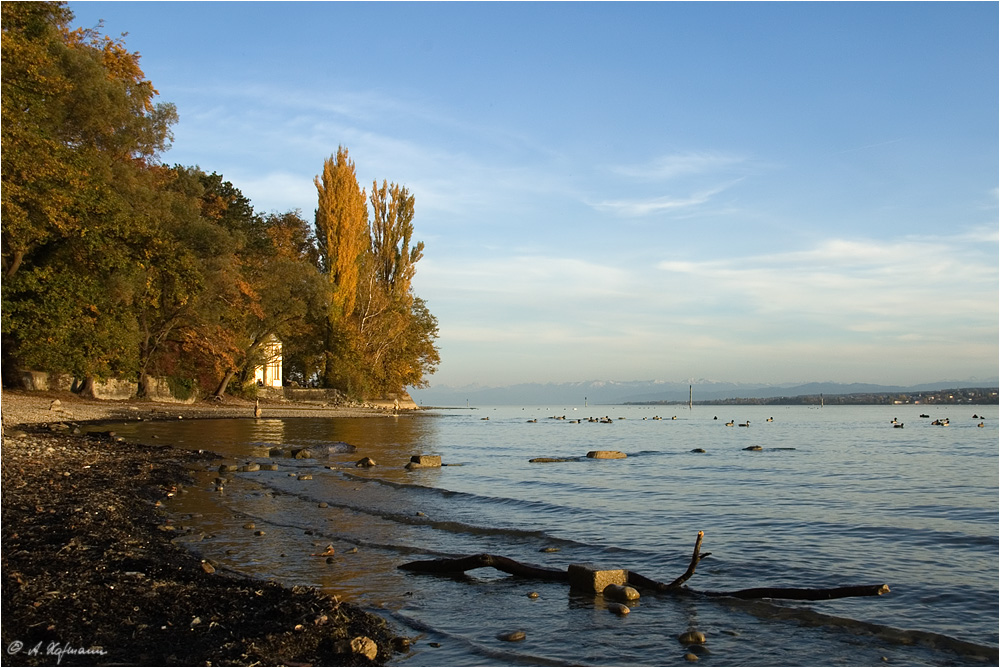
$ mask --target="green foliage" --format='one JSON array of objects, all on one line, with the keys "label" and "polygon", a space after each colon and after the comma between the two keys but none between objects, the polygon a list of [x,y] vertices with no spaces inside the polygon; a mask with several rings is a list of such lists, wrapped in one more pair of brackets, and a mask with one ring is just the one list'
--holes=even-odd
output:
[{"label": "green foliage", "polygon": [[167,376],[168,387],[173,397],[182,400],[190,399],[194,394],[196,387],[196,383],[192,378],[176,376]]},{"label": "green foliage", "polygon": [[296,211],[259,216],[238,188],[218,174],[184,166],[164,167],[157,160],[172,138],[170,128],[177,118],[173,105],[155,102],[157,93],[121,39],[111,39],[94,30],[69,30],[72,13],[58,2],[2,2],[2,122],[2,320],[4,373],[22,368],[69,373],[80,379],[136,377],[143,396],[149,376],[166,376],[178,397],[214,384],[218,395],[228,390],[251,398],[257,392],[252,371],[262,360],[265,342],[275,335],[283,342],[286,376],[307,383],[321,375],[325,384],[359,398],[422,384],[437,366],[437,322],[410,287],[424,243],[413,244],[414,197],[403,186],[373,184],[371,221],[346,148],[340,146],[315,180],[319,200],[313,224]]}]

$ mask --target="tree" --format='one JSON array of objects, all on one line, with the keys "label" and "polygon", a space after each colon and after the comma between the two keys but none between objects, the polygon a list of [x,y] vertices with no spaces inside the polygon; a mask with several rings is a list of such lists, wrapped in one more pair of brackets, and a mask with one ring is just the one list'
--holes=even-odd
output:
[{"label": "tree", "polygon": [[177,167],[161,171],[163,180],[145,221],[142,247],[136,249],[137,265],[141,273],[136,301],[136,315],[140,326],[138,385],[137,395],[143,397],[148,395],[148,378],[151,373],[168,371],[159,362],[171,342],[190,341],[199,338],[213,338],[211,345],[201,347],[205,351],[225,350],[226,335],[219,336],[218,323],[227,307],[237,302],[243,288],[238,279],[238,240],[216,217],[206,214],[206,202],[214,202],[213,193],[206,191],[204,175],[198,168]]},{"label": "tree", "polygon": [[336,155],[325,160],[322,174],[314,179],[319,197],[315,220],[321,269],[327,278],[329,299],[324,385],[351,392],[352,374],[351,368],[355,361],[345,330],[346,321],[353,311],[357,294],[359,260],[367,245],[367,213],[365,192],[358,186],[354,162],[349,159],[347,148],[340,146]]},{"label": "tree", "polygon": [[132,306],[134,267],[129,253],[141,233],[141,221],[132,213],[136,201],[148,197],[147,168],[170,141],[170,126],[177,118],[172,104],[152,104],[156,92],[138,67],[139,54],[127,52],[122,41],[101,36],[96,31],[68,30],[73,15],[61,2],[11,3],[1,5],[3,34],[2,123],[2,233],[4,374],[18,363],[71,373],[81,378],[126,373],[136,365],[134,340],[139,335]]},{"label": "tree", "polygon": [[139,54],[126,51],[123,41],[110,39],[90,30],[68,31],[72,13],[61,3],[50,2],[2,3],[3,52],[2,106],[2,165],[3,269],[5,278],[13,277],[30,254],[63,237],[73,235],[95,223],[94,214],[104,214],[115,204],[113,187],[116,168],[154,159],[171,141],[170,127],[177,119],[173,104],[152,104],[156,92],[139,67]]},{"label": "tree", "polygon": [[424,248],[423,242],[412,245],[415,199],[405,187],[383,181],[381,188],[374,182],[371,194],[372,219],[369,225],[369,245],[362,258],[356,306],[351,318],[350,341],[364,374],[362,386],[365,392],[376,395],[398,392],[406,385],[418,385],[423,382],[424,373],[432,373],[439,361],[432,341],[437,337],[437,324],[422,300],[417,300],[412,292],[412,280]]},{"label": "tree", "polygon": [[216,390],[216,396],[221,396],[235,375],[243,386],[251,380],[255,367],[263,363],[264,344],[274,335],[283,340],[292,339],[308,327],[310,312],[325,312],[324,290],[325,282],[315,265],[316,251],[309,230],[309,224],[295,211],[283,214],[273,213],[259,219],[265,245],[247,247],[241,265],[241,281],[245,286],[241,308],[232,309],[225,326],[235,344],[236,352],[229,368]]},{"label": "tree", "polygon": [[415,208],[415,199],[406,188],[396,184],[388,185],[384,180],[380,189],[374,181],[371,197],[373,215],[370,227],[370,250],[372,255],[375,279],[396,302],[407,299],[416,269],[414,264],[423,257],[424,242],[419,242],[410,248],[413,231],[413,220]]}]

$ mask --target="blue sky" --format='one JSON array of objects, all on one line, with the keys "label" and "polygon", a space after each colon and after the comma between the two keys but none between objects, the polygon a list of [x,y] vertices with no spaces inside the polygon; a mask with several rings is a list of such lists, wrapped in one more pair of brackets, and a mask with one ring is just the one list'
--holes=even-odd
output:
[{"label": "blue sky", "polygon": [[427,243],[413,286],[439,320],[442,363],[431,385],[700,378],[761,383],[827,381],[905,384],[998,376],[998,160],[998,3],[586,3],[70,2],[77,24],[125,37],[163,101],[176,103],[180,118],[166,164],[198,165],[235,183],[261,212],[300,209],[310,221],[317,202],[313,179],[340,144],[348,147],[363,187],[384,179],[407,186],[416,197],[415,238]]}]

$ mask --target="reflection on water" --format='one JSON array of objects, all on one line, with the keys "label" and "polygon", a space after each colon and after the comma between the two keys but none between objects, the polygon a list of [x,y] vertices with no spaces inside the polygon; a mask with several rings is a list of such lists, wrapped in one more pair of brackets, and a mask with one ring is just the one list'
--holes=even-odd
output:
[{"label": "reflection on water", "polygon": [[[546,420],[542,409],[492,411],[488,422],[475,412],[360,419],[194,420],[131,423],[115,427],[122,436],[216,452],[221,456],[171,508],[195,532],[182,540],[225,567],[290,584],[307,584],[384,611],[443,646],[432,651],[425,646],[402,661],[413,665],[589,663],[667,665],[684,661],[672,638],[692,624],[709,633],[713,658],[724,663],[863,665],[881,663],[997,663],[997,416],[982,430],[953,416],[951,428],[892,428],[884,409],[774,410],[775,423],[743,406],[733,418],[753,420],[751,429],[730,429],[695,409],[669,421],[646,421],[641,407],[614,407],[626,420],[607,425]],[[808,624],[801,605],[769,603],[751,605],[645,596],[627,619],[615,617],[592,597],[571,596],[560,584],[528,582],[487,570],[454,577],[418,576],[397,570],[398,564],[417,559],[488,552],[558,569],[577,562],[626,567],[666,582],[684,571],[698,529],[706,530],[706,549],[714,554],[700,566],[692,587],[719,590],[756,586],[833,586],[888,581],[894,593],[885,597],[809,604]],[[537,456],[578,457],[595,448],[626,451],[626,460],[583,460],[558,464],[529,464]],[[402,467],[414,454],[437,454],[454,467],[408,471]],[[948,634],[994,649],[960,650],[949,638],[921,639],[906,629]],[[277,470],[219,474],[218,464],[276,463]],[[514,647],[496,640],[499,631],[529,628],[529,640]],[[312,459],[271,456],[275,447],[312,450]],[[356,453],[332,452],[327,447],[340,441],[356,446]],[[353,466],[363,456],[379,464],[370,470]],[[902,630],[905,643],[880,624]]]}]

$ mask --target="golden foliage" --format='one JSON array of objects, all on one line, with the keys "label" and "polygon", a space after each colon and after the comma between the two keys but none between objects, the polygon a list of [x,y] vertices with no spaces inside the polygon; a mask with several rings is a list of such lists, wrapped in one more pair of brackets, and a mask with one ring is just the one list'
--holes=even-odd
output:
[{"label": "golden foliage", "polygon": [[367,244],[367,210],[365,193],[358,185],[353,161],[349,160],[347,148],[340,146],[336,155],[325,160],[322,174],[314,179],[318,194],[318,207],[316,211],[316,222],[321,254],[331,289],[332,318],[348,317],[354,308],[358,278],[359,259]]}]

